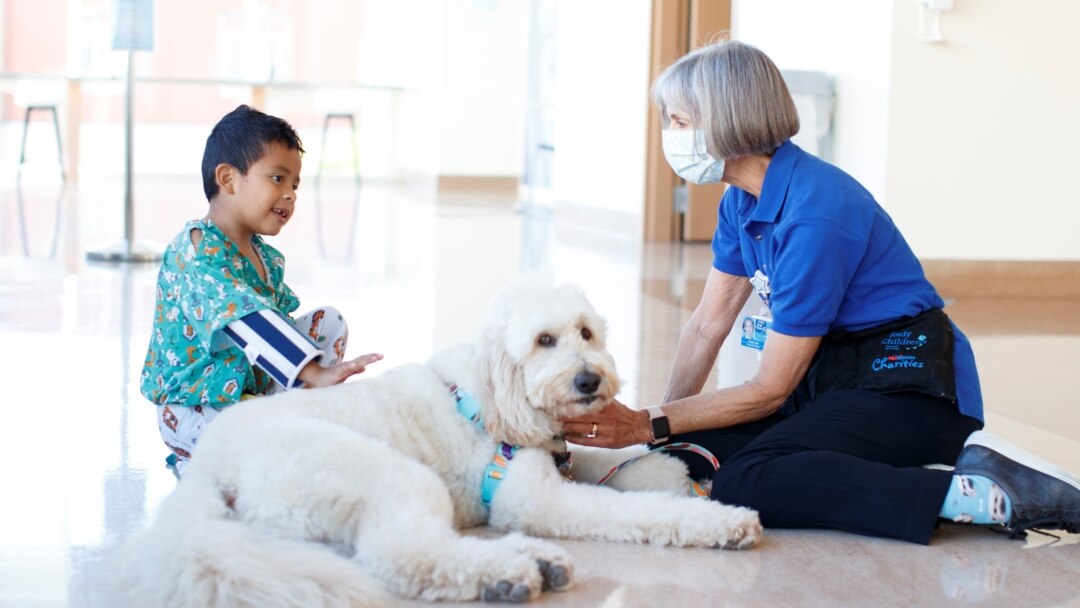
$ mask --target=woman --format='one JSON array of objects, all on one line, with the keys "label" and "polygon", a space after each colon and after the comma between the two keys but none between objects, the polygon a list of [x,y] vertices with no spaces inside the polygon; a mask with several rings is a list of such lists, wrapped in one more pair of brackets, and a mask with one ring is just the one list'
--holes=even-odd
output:
[{"label": "woman", "polygon": [[[761,51],[731,40],[699,49],[670,66],[654,83],[653,95],[665,118],[664,155],[678,175],[695,184],[722,181],[730,185],[719,205],[719,224],[712,243],[714,259],[701,301],[681,335],[663,405],[635,411],[616,401],[596,415],[565,421],[567,436],[579,444],[608,447],[672,440],[696,443],[713,452],[723,463],[715,475],[697,455],[684,456],[695,478],[713,477],[711,499],[758,509],[765,526],[830,528],[927,544],[939,518],[961,522],[1005,525],[1016,537],[1033,527],[1080,531],[1080,480],[983,432],[983,408],[974,357],[969,342],[941,310],[943,302],[889,216],[854,179],[789,142],[799,127],[796,110],[778,69]],[[720,347],[753,289],[764,305],[757,321],[768,329],[757,374],[743,385],[700,393]],[[956,464],[955,472],[922,468],[931,463]]]}]

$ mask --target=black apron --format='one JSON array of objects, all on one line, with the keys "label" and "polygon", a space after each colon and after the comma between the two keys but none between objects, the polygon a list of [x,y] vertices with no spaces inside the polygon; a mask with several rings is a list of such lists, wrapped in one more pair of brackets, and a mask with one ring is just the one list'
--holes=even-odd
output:
[{"label": "black apron", "polygon": [[954,331],[947,315],[939,308],[932,308],[914,317],[906,317],[874,327],[854,332],[836,331],[824,337],[807,376],[810,399],[828,391],[860,389],[886,393],[913,391],[956,401],[956,378],[954,362]]}]

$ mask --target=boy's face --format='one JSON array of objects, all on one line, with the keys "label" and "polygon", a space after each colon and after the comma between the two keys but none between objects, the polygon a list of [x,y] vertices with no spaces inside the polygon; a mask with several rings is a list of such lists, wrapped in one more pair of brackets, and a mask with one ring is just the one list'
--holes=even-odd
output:
[{"label": "boy's face", "polygon": [[300,182],[301,159],[299,151],[273,141],[267,147],[267,152],[256,162],[250,166],[246,175],[235,174],[235,193],[237,201],[238,220],[254,234],[276,235],[293,215],[296,201],[296,191]]}]

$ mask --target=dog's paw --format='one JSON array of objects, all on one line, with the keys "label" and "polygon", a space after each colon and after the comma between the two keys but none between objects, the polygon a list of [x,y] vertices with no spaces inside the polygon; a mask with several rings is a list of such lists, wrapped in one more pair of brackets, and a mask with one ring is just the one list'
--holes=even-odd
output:
[{"label": "dog's paw", "polygon": [[761,538],[763,530],[759,517],[756,511],[740,507],[725,507],[731,510],[729,515],[725,538],[714,544],[714,548],[733,550],[747,549],[753,547]]},{"label": "dog's paw", "polygon": [[735,549],[744,549],[752,547],[762,536],[762,528],[757,512],[746,508],[723,505],[714,501],[686,498],[679,501],[679,517],[662,525],[648,528],[646,542],[672,546]]},{"label": "dog's paw", "polygon": [[521,603],[532,599],[533,594],[530,588],[527,584],[519,583],[515,584],[508,580],[501,580],[494,584],[484,586],[481,592],[481,600],[485,602],[502,602]]},{"label": "dog's paw", "polygon": [[501,602],[520,603],[539,598],[547,579],[541,574],[539,566],[528,555],[504,554],[497,567],[492,568],[481,575],[475,598],[485,602]]},{"label": "dog's paw", "polygon": [[510,533],[501,540],[518,552],[532,557],[535,562],[543,580],[542,590],[547,591],[562,591],[569,587],[573,576],[573,566],[566,551],[553,543],[529,537],[516,533]]},{"label": "dog's paw", "polygon": [[561,591],[569,586],[571,578],[571,569],[570,564],[552,563],[542,559],[538,559],[537,564],[543,579],[543,590]]}]

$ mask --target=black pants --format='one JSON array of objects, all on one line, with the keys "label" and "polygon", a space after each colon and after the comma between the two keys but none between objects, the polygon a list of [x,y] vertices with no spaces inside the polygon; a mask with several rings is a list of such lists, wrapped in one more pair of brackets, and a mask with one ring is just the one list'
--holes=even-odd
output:
[{"label": "black pants", "polygon": [[671,441],[688,441],[709,449],[723,464],[715,474],[702,458],[690,453],[673,452],[688,463],[694,478],[713,477],[712,499],[725,503],[757,509],[764,526],[778,528],[826,528],[928,544],[951,480],[951,472],[921,468],[927,463],[954,464],[965,439],[983,425],[977,420],[960,414],[951,402],[915,392],[887,394],[853,390],[826,392],[793,413],[778,413],[759,421],[728,428],[688,433],[672,437]]}]

